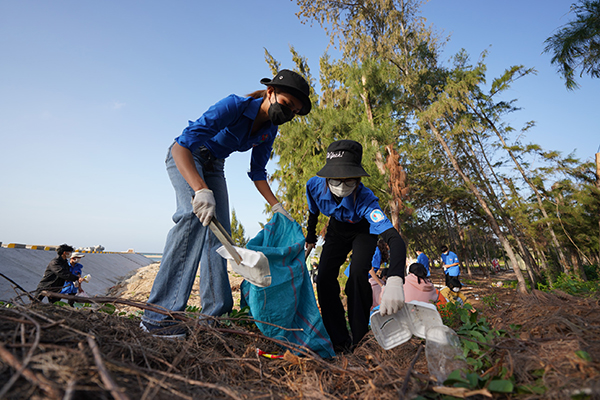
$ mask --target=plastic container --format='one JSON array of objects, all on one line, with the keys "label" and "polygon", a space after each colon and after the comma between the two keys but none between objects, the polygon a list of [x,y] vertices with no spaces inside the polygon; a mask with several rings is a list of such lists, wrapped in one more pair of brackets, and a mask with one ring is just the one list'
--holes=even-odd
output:
[{"label": "plastic container", "polygon": [[219,255],[226,259],[232,270],[239,274],[252,284],[261,287],[268,287],[271,283],[271,276],[269,264],[267,257],[261,252],[251,250],[234,246],[236,250],[242,258],[242,263],[238,264],[234,261],[232,256],[227,251],[223,245],[216,250]]},{"label": "plastic container", "polygon": [[404,304],[406,305],[396,313],[391,315],[382,316],[379,310],[374,312],[371,316],[370,320],[372,330],[377,341],[386,351],[408,341],[414,335],[419,337],[425,339],[428,330],[433,327],[444,326],[436,307],[432,304],[418,301],[411,301]]},{"label": "plastic container", "polygon": [[425,353],[428,365],[429,373],[435,377],[439,385],[443,384],[451,372],[457,369],[462,369],[468,367],[466,363],[458,336],[451,328],[442,325],[428,329],[426,337]]}]

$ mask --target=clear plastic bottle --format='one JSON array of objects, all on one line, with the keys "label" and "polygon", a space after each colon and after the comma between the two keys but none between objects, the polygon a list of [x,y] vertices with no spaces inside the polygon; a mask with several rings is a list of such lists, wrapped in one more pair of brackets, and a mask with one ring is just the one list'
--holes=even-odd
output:
[{"label": "clear plastic bottle", "polygon": [[435,377],[439,385],[442,385],[452,371],[466,368],[467,364],[464,358],[460,342],[457,334],[449,327],[443,325],[429,328],[426,333],[426,337],[425,352],[430,375]]}]

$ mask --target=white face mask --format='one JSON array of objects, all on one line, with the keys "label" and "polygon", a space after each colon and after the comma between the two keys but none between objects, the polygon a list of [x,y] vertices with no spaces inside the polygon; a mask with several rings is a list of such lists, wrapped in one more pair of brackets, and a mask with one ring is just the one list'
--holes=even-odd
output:
[{"label": "white face mask", "polygon": [[349,196],[353,192],[356,187],[356,186],[352,187],[348,187],[344,184],[337,186],[332,186],[331,184],[327,184],[331,192],[336,196],[341,197],[345,197]]}]

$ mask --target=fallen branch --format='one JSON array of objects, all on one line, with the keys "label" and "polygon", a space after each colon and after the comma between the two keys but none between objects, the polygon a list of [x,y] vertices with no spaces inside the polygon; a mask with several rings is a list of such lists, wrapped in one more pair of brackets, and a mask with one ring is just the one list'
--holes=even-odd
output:
[{"label": "fallen branch", "polygon": [[114,398],[118,400],[129,400],[129,399],[116,384],[110,375],[108,371],[104,365],[100,351],[93,337],[88,336],[87,340],[90,347],[94,356],[94,360],[103,383],[104,383],[111,393]]},{"label": "fallen branch", "polygon": [[22,368],[23,366],[5,347],[4,343],[0,341],[0,357],[15,370],[22,370],[22,376],[24,377],[33,384],[38,386],[52,399],[60,400],[62,397],[59,390],[51,382],[41,375],[36,374],[28,368]]},{"label": "fallen branch", "polygon": [[[8,391],[12,386],[18,379],[27,367],[32,357],[35,350],[38,346],[40,341],[40,336],[41,330],[40,325],[29,316],[25,314],[23,316],[31,321],[36,327],[36,332],[34,341],[25,358],[20,368],[16,372],[9,380],[0,391],[0,399],[4,397]],[[24,330],[22,330],[22,341],[25,342],[24,335]],[[21,324],[21,328],[24,326]]]},{"label": "fallen branch", "polygon": [[418,349],[416,354],[408,368],[401,391],[400,395],[400,399],[404,399],[405,398],[408,385],[410,378],[411,372],[413,369],[415,364],[421,353],[423,349],[423,345],[421,344]]},{"label": "fallen branch", "polygon": [[[166,378],[173,379],[184,382],[190,385],[197,386],[220,391],[226,394],[232,398],[238,400],[242,399],[236,392],[229,388],[224,386],[190,379],[180,375],[153,369],[146,369],[140,367],[140,369],[144,369],[149,373],[153,373],[161,375]],[[134,374],[142,377],[152,382],[167,388],[162,381],[154,377],[148,375],[140,371],[125,367],[112,363],[110,363],[113,368],[120,371]]]},{"label": "fallen branch", "polygon": [[0,272],[0,276],[1,276],[7,280],[29,297],[30,301],[32,302],[37,301],[31,294],[19,285],[14,281],[5,275],[1,273]]}]

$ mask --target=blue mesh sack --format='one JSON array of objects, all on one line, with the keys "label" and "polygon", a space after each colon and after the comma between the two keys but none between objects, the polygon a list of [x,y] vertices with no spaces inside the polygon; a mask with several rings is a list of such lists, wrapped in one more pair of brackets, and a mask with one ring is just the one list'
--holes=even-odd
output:
[{"label": "blue mesh sack", "polygon": [[297,222],[289,220],[280,213],[276,213],[273,217],[255,237],[249,241],[246,247],[251,250],[260,251],[268,258],[271,276],[271,285],[267,287],[258,287],[245,280],[241,283],[242,305],[248,305],[253,318],[289,329],[302,329],[291,331],[267,324],[257,323],[258,328],[265,336],[307,347],[325,359],[335,356],[330,338],[325,329],[316,301],[309,274],[305,264],[304,251],[305,239],[300,226]]}]

